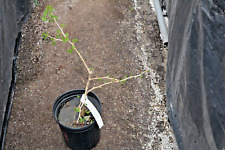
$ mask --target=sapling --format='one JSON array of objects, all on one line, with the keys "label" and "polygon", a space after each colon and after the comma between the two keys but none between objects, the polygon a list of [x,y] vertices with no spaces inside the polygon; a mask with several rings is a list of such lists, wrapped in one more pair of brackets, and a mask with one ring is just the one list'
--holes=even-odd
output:
[{"label": "sapling", "polygon": [[[94,71],[93,67],[88,67],[88,66],[84,58],[75,46],[75,43],[78,42],[78,39],[71,39],[69,35],[69,33],[65,33],[63,29],[65,26],[64,24],[60,24],[59,25],[57,16],[52,12],[55,10],[52,5],[48,6],[47,6],[43,14],[42,19],[44,21],[46,21],[51,22],[56,24],[58,28],[55,35],[53,36],[46,32],[42,34],[43,38],[45,39],[49,38],[52,42],[52,45],[55,45],[57,41],[61,42],[68,43],[70,44],[70,48],[68,50],[69,53],[75,52],[78,56],[82,62],[88,74],[88,77],[85,88],[85,92],[82,96],[81,99],[84,98],[84,102],[86,100],[88,93],[96,89],[98,89],[110,84],[115,83],[122,83],[122,84],[128,80],[131,79],[139,77],[143,78],[144,73],[151,71],[150,70],[144,71],[142,73],[135,75],[131,74],[130,76],[126,76],[122,79],[116,78],[111,77],[110,75],[99,77],[93,77]],[[76,123],[72,125],[75,126],[79,123],[83,123],[85,119],[83,115],[81,114],[90,114],[90,110],[85,109],[85,103],[81,100],[80,100],[79,105],[73,110],[78,113],[78,115],[77,120],[75,116],[74,115],[75,122]],[[90,87],[90,82],[97,81],[102,81],[100,80],[105,80],[105,82],[98,84],[100,85]],[[92,119],[91,122],[93,121]]]}]

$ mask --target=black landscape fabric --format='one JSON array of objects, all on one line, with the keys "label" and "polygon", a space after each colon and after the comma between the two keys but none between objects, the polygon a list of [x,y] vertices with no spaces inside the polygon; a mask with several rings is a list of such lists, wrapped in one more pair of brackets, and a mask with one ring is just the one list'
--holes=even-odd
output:
[{"label": "black landscape fabric", "polygon": [[7,108],[7,103],[11,93],[10,94],[11,83],[14,79],[13,78],[13,69],[14,53],[16,45],[18,38],[17,38],[20,31],[22,25],[26,19],[28,14],[31,7],[31,3],[29,1],[31,0],[0,0],[0,129],[1,141],[2,143],[3,133],[2,134],[3,125]]},{"label": "black landscape fabric", "polygon": [[181,150],[221,150],[225,149],[225,13],[225,0],[171,0],[169,4],[169,44],[168,53],[167,76],[167,107],[170,120],[174,131],[178,145]]}]

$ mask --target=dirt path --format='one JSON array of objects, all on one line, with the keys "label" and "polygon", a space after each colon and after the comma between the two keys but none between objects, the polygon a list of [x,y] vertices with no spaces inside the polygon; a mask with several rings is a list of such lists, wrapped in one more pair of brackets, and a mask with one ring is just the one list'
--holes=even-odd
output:
[{"label": "dirt path", "polygon": [[69,25],[65,29],[71,36],[78,39],[77,48],[85,58],[87,62],[99,76],[103,76],[110,75],[114,77],[124,77],[125,75],[136,74],[142,70],[151,69],[151,73],[143,79],[131,80],[124,85],[120,84],[114,85],[98,90],[94,91],[102,103],[103,120],[105,125],[101,131],[101,139],[95,150],[150,149],[177,149],[176,143],[166,114],[165,103],[165,76],[166,50],[161,43],[155,13],[151,10],[150,5],[147,0],[142,1],[134,0],[54,0],[50,2],[45,2],[37,8],[28,21],[23,30],[23,36],[18,61],[18,74],[16,90],[5,145],[5,150],[24,149],[38,149],[57,150],[68,149],[65,145],[58,126],[52,116],[52,106],[56,98],[61,94],[72,89],[79,89],[84,88],[87,76],[83,65],[75,55],[67,52],[68,45],[58,43],[54,47],[48,42],[41,39],[41,33],[47,29],[54,33],[56,29],[54,25],[48,26],[41,21],[41,15],[46,5],[53,4],[59,17],[60,22]]}]

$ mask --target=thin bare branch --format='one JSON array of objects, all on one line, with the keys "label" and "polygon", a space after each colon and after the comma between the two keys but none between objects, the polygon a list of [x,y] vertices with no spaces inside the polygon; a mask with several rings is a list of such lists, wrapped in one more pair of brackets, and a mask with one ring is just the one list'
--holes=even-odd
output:
[{"label": "thin bare branch", "polygon": [[46,36],[57,41],[59,41],[63,42],[63,40],[61,39],[56,38],[49,35]]},{"label": "thin bare branch", "polygon": [[[84,59],[80,53],[76,48],[74,44],[74,43],[71,42],[69,38],[68,41],[72,46],[72,47],[76,52],[82,61],[89,74],[91,74],[91,72]],[[55,18],[53,18],[56,24],[65,38],[67,38],[61,26],[60,26]],[[52,14],[53,16],[53,13]]]},{"label": "thin bare branch", "polygon": [[[133,76],[128,77],[120,80],[121,79],[110,78],[110,79],[115,79],[113,80],[112,80],[109,82],[102,84],[98,86],[92,87],[92,88],[88,90],[88,93],[96,89],[101,88],[106,85],[110,85],[109,84],[122,82],[123,83],[125,81],[130,79],[139,77],[143,75],[145,73],[150,71],[148,70],[149,71],[145,71],[140,74]],[[104,77],[105,79],[109,79],[109,78],[110,77]],[[100,79],[98,78],[91,78],[94,79]]]},{"label": "thin bare branch", "polygon": [[98,80],[101,79],[99,80],[103,79],[114,80],[118,80],[120,79],[113,78],[106,76],[104,77],[99,77],[89,79],[91,80]]},{"label": "thin bare branch", "polygon": [[[86,99],[88,92],[88,90],[90,82],[91,76],[91,72],[88,77],[88,79],[85,90],[84,97]],[[82,108],[84,104],[84,103],[80,101],[78,108],[78,109],[82,110]],[[80,110],[79,115],[76,122],[78,123],[79,121],[79,119],[81,115],[81,111]]]}]

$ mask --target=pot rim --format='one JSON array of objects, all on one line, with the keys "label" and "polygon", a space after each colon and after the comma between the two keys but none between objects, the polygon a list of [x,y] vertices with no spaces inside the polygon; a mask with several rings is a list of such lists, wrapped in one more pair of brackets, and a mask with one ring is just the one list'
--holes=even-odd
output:
[{"label": "pot rim", "polygon": [[[53,114],[53,116],[55,120],[60,126],[60,127],[67,128],[65,129],[70,130],[74,132],[75,131],[79,131],[79,132],[88,130],[96,124],[97,124],[96,120],[95,119],[93,123],[83,127],[75,128],[71,128],[66,126],[62,124],[58,121],[57,116],[59,110],[59,106],[65,101],[69,101],[68,99],[72,97],[73,96],[80,94],[82,94],[86,91],[83,89],[74,89],[76,90],[71,90],[64,93],[59,96],[54,103],[52,112]],[[89,96],[94,97],[92,98],[96,99],[99,104],[99,112],[101,115],[101,104],[98,98],[93,92],[89,92],[88,95]]]}]

